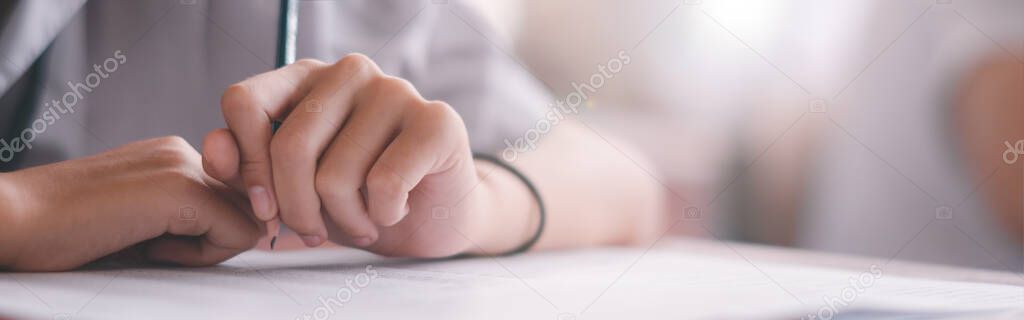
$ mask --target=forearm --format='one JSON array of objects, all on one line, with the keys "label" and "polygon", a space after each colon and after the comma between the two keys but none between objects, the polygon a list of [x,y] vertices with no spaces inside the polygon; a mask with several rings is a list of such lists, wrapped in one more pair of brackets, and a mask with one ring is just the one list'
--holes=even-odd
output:
[{"label": "forearm", "polygon": [[[534,248],[544,249],[602,245],[627,245],[649,243],[665,229],[664,189],[646,172],[652,168],[638,152],[632,150],[624,143],[612,140],[613,145],[572,122],[565,122],[545,136],[537,149],[520,153],[511,164],[525,174],[538,188],[547,210],[547,223],[544,233]],[[523,183],[507,172],[484,163],[481,167],[482,187],[498,191],[494,197],[499,198],[490,226],[488,241],[498,242],[502,239],[516,239],[504,242],[502,249],[511,249],[529,238],[536,229],[537,208],[535,200]]]},{"label": "forearm", "polygon": [[[966,158],[975,179],[991,210],[999,220],[999,225],[1005,229],[1013,239],[1019,239],[1022,232],[1022,217],[1020,211],[1022,186],[1020,172],[1021,163],[1009,163],[1006,158],[1013,159],[1012,151],[1016,151],[1016,143],[1024,134],[1024,129],[1018,121],[1024,117],[1024,94],[1021,89],[1024,88],[1024,69],[1015,59],[998,55],[984,60],[974,72],[968,75],[961,95],[955,105],[954,123],[961,147],[966,153]],[[1005,143],[1009,143],[1015,149],[1009,150]]]},{"label": "forearm", "polygon": [[19,200],[16,194],[17,190],[11,181],[10,173],[0,173],[0,268],[10,267],[17,255],[17,233],[20,232],[20,217]]}]

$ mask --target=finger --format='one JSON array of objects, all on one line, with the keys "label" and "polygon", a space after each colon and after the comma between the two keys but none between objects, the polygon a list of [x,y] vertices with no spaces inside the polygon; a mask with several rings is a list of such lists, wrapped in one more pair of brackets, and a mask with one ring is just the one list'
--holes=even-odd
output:
[{"label": "finger", "polygon": [[[224,128],[220,128],[213,131],[205,137],[203,145],[203,166],[204,170],[210,177],[219,181],[225,184],[238,193],[245,194],[246,191],[240,175],[238,171],[239,165],[239,158],[237,144],[233,136],[230,131]],[[273,218],[266,221],[261,221],[263,229],[265,235],[272,237],[277,235],[280,232],[279,219]],[[237,207],[243,205],[236,203]]]},{"label": "finger", "polygon": [[374,63],[363,55],[349,55],[323,71],[316,86],[311,91],[285,120],[272,140],[270,150],[274,182],[282,221],[290,228],[300,235],[308,246],[317,246],[328,238],[321,211],[321,201],[315,190],[315,177],[317,162],[331,140],[335,137],[351,111],[354,97],[370,79],[381,73]]},{"label": "finger", "polygon": [[202,152],[203,160],[202,164],[205,172],[212,177],[230,186],[238,192],[245,193],[246,190],[239,171],[239,154],[237,143],[229,129],[221,128],[211,131],[204,139]]},{"label": "finger", "polygon": [[255,220],[244,210],[233,204],[226,186],[211,185],[207,190],[198,190],[190,198],[199,203],[194,206],[183,207],[178,214],[170,218],[168,225],[167,236],[156,239],[147,249],[147,256],[155,261],[166,262],[190,266],[208,265],[220,262],[253,247],[260,236],[261,231]]},{"label": "finger", "polygon": [[399,126],[403,111],[409,104],[422,103],[422,99],[410,83],[397,78],[387,77],[370,84],[358,100],[353,114],[322,156],[315,177],[315,187],[327,214],[346,237],[345,242],[364,247],[371,245],[378,239],[378,230],[368,216],[363,194],[360,190],[365,183],[368,172],[392,139]]},{"label": "finger", "polygon": [[368,192],[368,206],[370,219],[380,226],[391,226],[399,222],[409,211],[408,203],[409,192],[415,187],[429,174],[444,171],[453,165],[451,160],[456,158],[459,143],[466,140],[464,127],[459,116],[444,103],[432,102],[424,104],[409,117],[403,119],[402,132],[385,150],[369,172],[366,183]]},{"label": "finger", "polygon": [[226,123],[236,139],[240,156],[240,173],[256,215],[263,220],[269,220],[277,216],[277,204],[275,198],[269,150],[271,138],[271,121],[284,117],[296,101],[308,93],[313,74],[321,67],[321,63],[310,60],[302,60],[276,70],[258,75],[231,86],[225,92],[221,101],[222,110]]},{"label": "finger", "polygon": [[201,237],[165,236],[155,240],[147,246],[146,252],[147,258],[153,261],[185,266],[192,266],[196,267],[213,265],[224,261],[242,252],[246,251],[246,249],[231,248],[222,247],[213,243],[207,238]]}]

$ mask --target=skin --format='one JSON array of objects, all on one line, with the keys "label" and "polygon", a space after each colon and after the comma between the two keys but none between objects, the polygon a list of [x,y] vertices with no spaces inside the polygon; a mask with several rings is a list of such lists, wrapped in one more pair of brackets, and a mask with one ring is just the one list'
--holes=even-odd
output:
[{"label": "skin", "polygon": [[1023,160],[1019,160],[1014,164],[1006,164],[1003,159],[1003,153],[1008,149],[1004,143],[1008,141],[1013,145],[1019,140],[1024,139],[1024,127],[1020,124],[1024,116],[1024,65],[1013,57],[1003,54],[994,54],[982,60],[974,72],[969,74],[964,81],[964,89],[959,95],[955,109],[954,121],[960,141],[976,183],[980,183],[979,192],[987,201],[991,210],[996,214],[1000,224],[1011,238],[1020,241],[1022,233],[1022,177],[1021,168]]},{"label": "skin", "polygon": [[[228,128],[212,131],[205,140],[204,151],[211,175],[248,193],[257,217],[264,222],[279,219],[298,234],[307,246],[319,246],[326,240],[383,254],[419,257],[442,257],[462,253],[490,254],[508,251],[525,242],[536,228],[538,207],[528,189],[512,173],[472,159],[465,126],[456,112],[444,102],[425,100],[409,82],[382,73],[375,63],[364,55],[352,54],[331,65],[310,59],[244,80],[229,87],[222,98],[222,109]],[[550,223],[537,248],[554,248],[580,245],[637,243],[652,238],[661,222],[660,193],[652,180],[594,138],[571,123],[551,134],[557,148],[544,147],[524,155],[515,165],[538,183],[544,199],[548,199]],[[608,177],[632,187],[619,199],[605,198],[602,184]],[[271,119],[285,119],[276,134],[271,134]],[[552,166],[573,159],[592,166]],[[600,154],[573,145],[599,146]],[[586,231],[575,226],[585,218],[590,224]],[[606,176],[593,175],[600,167],[607,170]],[[440,212],[446,219],[430,218]]]},{"label": "skin", "polygon": [[[444,102],[425,100],[408,81],[383,74],[371,59],[354,53],[334,63],[306,60],[241,81],[225,90],[221,105],[227,127],[210,132],[205,139],[202,158],[180,138],[164,138],[134,143],[94,156],[0,175],[0,241],[25,245],[0,247],[0,268],[35,271],[66,270],[126,249],[141,248],[149,259],[190,266],[213,265],[249,248],[279,220],[300,235],[306,246],[318,246],[328,241],[385,255],[431,258],[465,253],[486,255],[506,252],[524,243],[537,229],[539,207],[523,182],[506,170],[472,158],[465,126],[457,113]],[[567,119],[544,137],[537,149],[524,152],[511,164],[535,182],[547,207],[548,223],[534,250],[595,245],[648,245],[666,230],[663,190],[647,171],[652,167],[625,143],[600,136]],[[195,208],[197,219],[182,219],[182,205]],[[271,118],[284,120],[280,130],[271,135]]]},{"label": "skin", "polygon": [[132,143],[99,155],[3,174],[0,178],[0,194],[8,208],[3,211],[2,240],[7,245],[0,247],[0,266],[17,271],[55,271],[71,269],[133,246],[146,257],[154,261],[191,266],[208,265],[222,261],[252,247],[262,233],[256,221],[250,218],[246,202],[240,195],[203,173],[200,155],[182,138],[168,137]]}]

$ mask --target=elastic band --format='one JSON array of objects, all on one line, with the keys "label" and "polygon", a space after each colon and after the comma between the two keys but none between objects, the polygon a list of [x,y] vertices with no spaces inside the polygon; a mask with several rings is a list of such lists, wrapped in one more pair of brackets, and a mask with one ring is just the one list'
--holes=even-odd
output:
[{"label": "elastic band", "polygon": [[490,154],[474,153],[473,158],[477,160],[481,160],[489,162],[498,166],[510,172],[522,181],[527,187],[537,202],[539,209],[539,218],[537,230],[531,238],[518,247],[508,252],[498,255],[503,256],[518,254],[525,252],[532,248],[539,240],[544,231],[546,219],[546,209],[539,192],[533,183],[520,171],[501,159]]}]

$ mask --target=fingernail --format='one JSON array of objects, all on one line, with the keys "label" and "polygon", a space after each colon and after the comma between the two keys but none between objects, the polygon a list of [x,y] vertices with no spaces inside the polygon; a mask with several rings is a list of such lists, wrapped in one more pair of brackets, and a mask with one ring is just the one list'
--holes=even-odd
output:
[{"label": "fingernail", "polygon": [[370,237],[360,237],[353,239],[353,243],[357,246],[361,247],[365,247],[369,246],[373,243],[373,239]]},{"label": "fingernail", "polygon": [[270,203],[269,194],[265,188],[261,186],[254,186],[250,188],[248,192],[252,207],[256,216],[262,220],[268,220],[272,218],[273,214],[270,209]]},{"label": "fingernail", "polygon": [[320,236],[312,235],[303,235],[305,236],[301,236],[301,238],[306,246],[309,247],[314,247],[318,246],[322,243],[322,239]]}]

